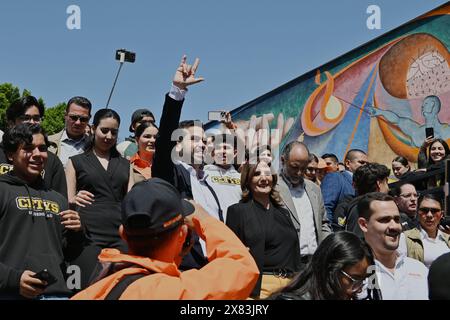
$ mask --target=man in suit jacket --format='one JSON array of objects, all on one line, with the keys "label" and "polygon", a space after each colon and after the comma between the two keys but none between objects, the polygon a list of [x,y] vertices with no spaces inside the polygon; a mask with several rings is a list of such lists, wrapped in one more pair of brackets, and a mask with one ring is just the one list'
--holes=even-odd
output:
[{"label": "man in suit jacket", "polygon": [[[216,203],[214,198],[204,182],[205,178],[203,169],[204,131],[199,122],[195,121],[184,121],[179,123],[181,112],[188,86],[201,82],[203,78],[196,78],[195,73],[199,63],[199,59],[191,66],[187,65],[185,55],[175,74],[171,89],[166,96],[160,121],[158,136],[155,143],[155,153],[152,165],[152,177],[160,178],[175,186],[183,198],[192,199],[199,203],[210,213],[208,209]],[[183,259],[179,269],[184,270],[203,267],[208,262],[201,246],[198,236],[194,235],[193,248]],[[177,152],[172,151],[178,151],[177,146],[182,152],[181,161],[174,161]],[[178,143],[172,139],[174,135],[181,140]],[[176,129],[180,130],[174,133]]]},{"label": "man in suit jacket", "polygon": [[334,212],[339,202],[343,200],[346,197],[355,195],[355,191],[353,185],[353,173],[361,166],[368,162],[367,156],[364,151],[357,149],[351,149],[346,154],[344,162],[347,171],[328,173],[321,182],[321,188],[328,219],[329,221],[333,221]]},{"label": "man in suit jacket", "polygon": [[312,182],[303,178],[304,173],[308,164],[309,151],[306,145],[301,142],[293,141],[286,146],[281,157],[281,162],[282,166],[279,181],[277,186],[283,201],[290,214],[292,220],[297,231],[300,243],[300,251],[303,262],[307,261],[308,257],[314,253],[317,247],[324,238],[331,233],[331,228],[325,212],[324,204],[320,188]]}]

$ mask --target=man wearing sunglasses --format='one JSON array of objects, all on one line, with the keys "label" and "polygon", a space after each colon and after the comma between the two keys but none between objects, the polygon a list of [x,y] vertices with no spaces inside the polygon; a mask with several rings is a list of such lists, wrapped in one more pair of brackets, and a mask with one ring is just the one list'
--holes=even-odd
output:
[{"label": "man wearing sunglasses", "polygon": [[68,101],[65,116],[65,128],[61,131],[49,137],[49,139],[51,146],[49,150],[58,156],[65,167],[69,158],[84,152],[88,140],[88,136],[86,133],[86,127],[90,119],[92,106],[90,101],[86,98],[77,96],[72,98]]},{"label": "man wearing sunglasses", "polygon": [[398,252],[400,237],[402,231],[401,220],[398,208],[395,203],[394,198],[386,194],[378,192],[373,192],[367,194],[361,198],[357,207],[359,215],[358,223],[364,235],[365,240],[372,250],[374,257],[377,282],[369,284],[378,286],[381,291],[383,300],[428,300],[428,287],[427,280],[428,270],[423,263],[417,260],[407,257],[403,254]]},{"label": "man wearing sunglasses", "polygon": [[[34,96],[28,96],[15,101],[8,108],[6,112],[8,127],[11,128],[23,123],[40,124],[44,116],[45,109]],[[58,192],[67,198],[67,187],[65,174],[63,166],[61,162],[55,154],[49,154],[44,169],[41,173],[44,182],[47,187]],[[0,175],[6,174],[13,169],[12,163],[8,158],[4,149],[3,144],[0,144]]]}]

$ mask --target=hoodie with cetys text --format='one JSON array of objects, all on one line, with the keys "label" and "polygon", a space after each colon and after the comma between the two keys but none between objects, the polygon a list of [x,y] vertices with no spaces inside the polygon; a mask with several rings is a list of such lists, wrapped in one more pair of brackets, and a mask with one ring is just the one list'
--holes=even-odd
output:
[{"label": "hoodie with cetys text", "polygon": [[64,256],[79,251],[84,239],[84,231],[76,232],[64,228],[59,213],[68,209],[67,200],[60,194],[55,191],[46,188],[41,178],[31,185],[18,178],[13,171],[0,176],[0,296],[15,297],[20,298],[19,292],[21,275],[26,269],[37,273],[46,268],[57,279],[56,283],[48,286],[43,295],[55,295],[70,296],[71,292],[67,287],[65,278],[67,269]]}]

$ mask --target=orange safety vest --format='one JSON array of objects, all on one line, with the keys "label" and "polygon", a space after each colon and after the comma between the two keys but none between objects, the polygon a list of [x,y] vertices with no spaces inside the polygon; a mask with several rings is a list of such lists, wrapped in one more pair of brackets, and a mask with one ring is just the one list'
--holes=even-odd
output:
[{"label": "orange safety vest", "polygon": [[169,263],[148,258],[121,254],[117,249],[104,249],[99,256],[100,262],[120,262],[133,263],[133,267],[123,269],[101,280],[74,296],[71,300],[103,300],[121,279],[125,276],[133,274],[149,273],[150,274],[131,283],[121,296],[119,300],[202,300],[209,299],[232,300],[240,300],[248,298],[259,276],[258,267],[248,250],[230,229],[223,223],[212,217],[193,218],[197,234],[206,241],[207,255],[209,263],[199,270],[195,269],[181,272],[175,263]]}]

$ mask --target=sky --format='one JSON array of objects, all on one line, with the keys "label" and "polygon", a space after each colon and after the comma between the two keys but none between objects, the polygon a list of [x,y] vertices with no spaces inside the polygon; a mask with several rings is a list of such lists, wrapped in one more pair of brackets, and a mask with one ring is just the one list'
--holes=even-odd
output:
[{"label": "sky", "polygon": [[[234,109],[331,60],[381,35],[446,2],[445,0],[324,0],[320,1],[290,0],[203,0],[183,1],[129,0],[125,1],[109,0],[19,0],[11,1],[1,0],[0,5],[0,37],[3,46],[0,52],[0,83],[8,82],[31,91],[33,95],[43,98],[48,107],[80,95],[91,99],[95,111],[105,106],[118,68],[115,53],[116,49],[125,48],[136,53],[136,63],[124,65],[109,106],[118,112],[122,118],[120,139],[129,135],[128,128],[133,110],[142,107],[150,108],[159,120],[165,95],[168,91],[175,71],[183,54],[187,55],[189,64],[197,57],[201,59],[197,74],[205,78],[204,82],[189,88],[181,119],[199,119],[206,122],[208,111]],[[70,15],[66,11],[70,5],[78,5],[81,13],[81,29],[70,30],[66,23]],[[369,30],[366,23],[370,15],[366,10],[371,5],[378,5],[381,15],[381,29]]]}]

